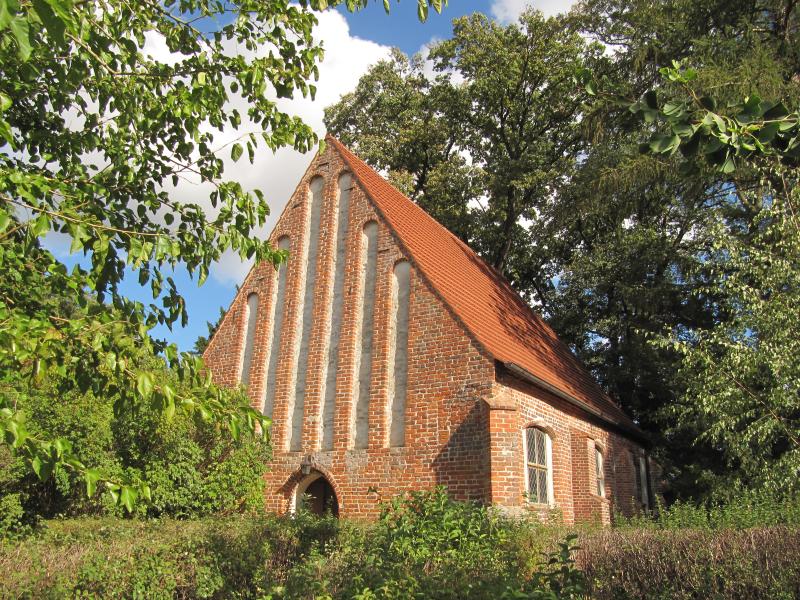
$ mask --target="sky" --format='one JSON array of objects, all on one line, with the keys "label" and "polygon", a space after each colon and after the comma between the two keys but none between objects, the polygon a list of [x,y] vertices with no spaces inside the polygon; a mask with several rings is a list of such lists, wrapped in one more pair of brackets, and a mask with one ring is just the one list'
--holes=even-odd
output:
[{"label": "sky", "polygon": [[[482,12],[504,24],[513,22],[529,3],[549,15],[568,10],[573,0],[451,0],[440,16],[432,10],[426,23],[419,23],[416,14],[417,0],[392,0],[390,16],[385,14],[382,1],[372,0],[368,7],[352,15],[343,9],[321,12],[315,35],[325,46],[325,58],[321,64],[316,100],[297,98],[280,104],[288,113],[298,115],[324,137],[323,110],[355,87],[360,77],[376,62],[387,56],[393,46],[409,54],[424,51],[427,45],[450,36],[452,19],[475,12]],[[186,302],[190,321],[185,328],[175,325],[171,331],[164,327],[157,327],[152,332],[154,336],[176,343],[181,351],[191,350],[198,336],[207,334],[206,322],[216,322],[221,307],[227,308],[252,265],[233,255],[225,255],[211,270],[207,282],[199,288],[184,269],[178,268],[172,275]],[[272,213],[259,234],[266,238],[313,156],[286,149],[274,153],[262,146],[252,166],[246,159],[236,163],[227,162],[225,172],[227,178],[239,181],[246,189],[260,188],[265,194]],[[173,192],[178,199],[201,202],[208,193],[202,185],[182,182]],[[70,265],[80,261],[80,256],[69,255],[67,240],[48,235],[47,245],[60,259]],[[148,303],[152,301],[149,290],[139,287],[135,276],[128,275],[122,285],[122,292],[129,297]],[[152,55],[167,62],[170,58],[165,46],[154,39],[149,44]],[[219,139],[224,141],[226,134],[234,138],[242,132],[223,132]]]}]

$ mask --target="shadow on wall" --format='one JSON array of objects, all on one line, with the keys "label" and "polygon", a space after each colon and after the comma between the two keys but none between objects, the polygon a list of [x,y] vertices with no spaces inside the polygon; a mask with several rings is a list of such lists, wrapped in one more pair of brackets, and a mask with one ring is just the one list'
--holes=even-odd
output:
[{"label": "shadow on wall", "polygon": [[[443,421],[438,428],[445,434],[449,431],[449,436],[432,463],[436,484],[445,486],[450,496],[458,500],[474,500],[484,502],[488,501],[490,489],[489,484],[490,468],[488,418],[488,408],[479,396],[468,395],[443,399]],[[459,421],[458,426],[452,424]]]}]

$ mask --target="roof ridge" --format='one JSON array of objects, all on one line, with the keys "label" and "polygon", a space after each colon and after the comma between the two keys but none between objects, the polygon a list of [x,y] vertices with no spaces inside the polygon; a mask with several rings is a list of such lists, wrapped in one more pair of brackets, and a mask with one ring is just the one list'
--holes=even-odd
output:
[{"label": "roof ridge", "polygon": [[[513,288],[505,277],[464,242],[396,188],[331,134],[325,136],[350,167],[366,194],[377,208],[423,274],[470,335],[496,360],[521,367],[538,379],[610,416],[620,418],[629,425],[635,425],[589,373],[579,359],[546,322]],[[439,264],[448,261],[463,271],[455,275],[450,273],[453,269],[441,269]],[[454,240],[462,256],[452,247]],[[482,304],[492,305],[486,311]]]}]

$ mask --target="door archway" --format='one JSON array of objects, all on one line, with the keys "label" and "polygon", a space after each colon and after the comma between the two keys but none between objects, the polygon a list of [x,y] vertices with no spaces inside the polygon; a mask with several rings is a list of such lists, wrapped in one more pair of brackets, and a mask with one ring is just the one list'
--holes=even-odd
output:
[{"label": "door archway", "polygon": [[322,516],[322,515],[329,514],[335,517],[339,517],[339,506],[337,497],[334,488],[326,478],[321,473],[317,472],[310,475],[298,484],[295,494],[295,510],[304,509],[314,514]]}]

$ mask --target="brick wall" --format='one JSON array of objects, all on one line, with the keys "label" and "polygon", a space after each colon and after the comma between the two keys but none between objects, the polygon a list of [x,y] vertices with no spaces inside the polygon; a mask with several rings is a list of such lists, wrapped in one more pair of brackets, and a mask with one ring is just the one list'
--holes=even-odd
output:
[{"label": "brick wall", "polygon": [[[322,365],[327,361],[332,302],[338,180],[345,166],[331,148],[315,158],[277,223],[271,241],[289,235],[290,245],[285,306],[275,308],[285,311],[272,426],[274,457],[267,467],[267,509],[281,512],[289,508],[297,485],[302,479],[300,463],[308,454],[315,470],[325,475],[336,491],[342,516],[375,517],[380,502],[402,491],[445,485],[456,498],[485,499],[488,476],[488,441],[484,398],[490,392],[494,375],[493,360],[482,354],[417,271],[412,267],[408,351],[409,355],[405,447],[389,448],[387,426],[392,272],[396,262],[409,258],[355,181],[351,192],[343,298],[334,299],[345,304],[340,332],[333,451],[321,451],[320,424],[324,379]],[[319,174],[325,178],[312,334],[309,346],[302,451],[288,452],[287,408],[295,390],[295,362],[304,278],[302,271],[308,246],[309,201],[308,182]],[[369,448],[352,450],[352,419],[356,358],[360,350],[360,328],[362,309],[360,267],[363,225],[373,219],[379,226],[372,374],[369,415]],[[204,355],[217,384],[237,386],[244,338],[246,297],[251,293],[259,293],[259,315],[270,314],[277,271],[271,266],[258,265],[248,276]],[[262,407],[270,324],[259,318],[248,392],[256,408]]]},{"label": "brick wall", "polygon": [[[593,519],[609,522],[612,506],[627,512],[632,508],[635,480],[631,453],[642,451],[636,444],[593,423],[573,405],[495,368],[495,363],[470,336],[415,267],[413,261],[354,180],[350,198],[342,298],[333,298],[334,260],[339,177],[346,169],[338,154],[330,147],[313,161],[279,219],[271,238],[273,243],[287,235],[290,241],[285,303],[274,308],[284,312],[271,435],[275,454],[266,471],[267,509],[280,512],[291,509],[297,487],[307,480],[299,468],[304,458],[333,485],[342,517],[375,518],[380,503],[403,491],[446,485],[453,497],[491,502],[513,511],[550,512],[550,506],[534,506],[525,499],[523,429],[532,424],[543,427],[552,438],[553,502],[566,521]],[[257,265],[246,279],[204,355],[217,383],[235,387],[240,379],[248,294],[259,293],[259,311],[248,392],[256,409],[262,407],[271,323],[263,316],[271,314],[277,272],[271,265]],[[318,175],[325,178],[311,336],[308,350],[302,448],[300,452],[288,452],[288,412],[294,395],[310,216],[309,182]],[[388,423],[391,343],[392,283],[394,265],[402,259],[411,263],[405,447],[389,448]],[[374,317],[368,448],[353,449],[353,419],[363,303],[361,268],[364,224],[375,220],[379,225]],[[321,451],[321,417],[333,301],[343,303],[336,384],[333,450]],[[606,499],[595,495],[593,451],[595,440],[605,451]]]},{"label": "brick wall", "polygon": [[[612,509],[629,515],[638,508],[635,502],[635,475],[632,457],[642,451],[641,446],[622,435],[611,432],[599,424],[593,423],[589,416],[559,397],[521,380],[506,372],[500,371],[493,392],[493,402],[499,406],[515,407],[502,419],[506,434],[492,439],[491,446],[492,457],[497,452],[495,445],[512,445],[511,450],[504,452],[507,462],[504,466],[503,496],[491,499],[517,511],[535,511],[545,514],[550,508],[529,503],[525,496],[525,462],[522,432],[526,427],[535,426],[545,430],[552,440],[552,468],[554,507],[566,523],[598,520],[604,523],[610,522]],[[594,451],[596,443],[600,445],[604,457],[605,497],[597,496]]]}]

